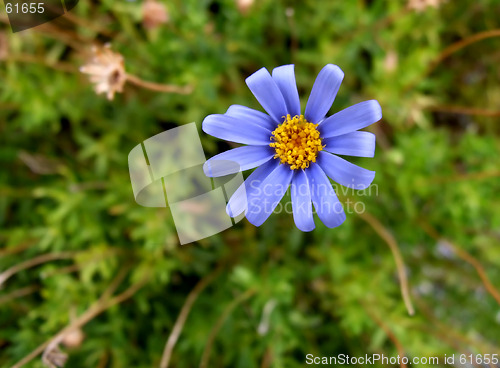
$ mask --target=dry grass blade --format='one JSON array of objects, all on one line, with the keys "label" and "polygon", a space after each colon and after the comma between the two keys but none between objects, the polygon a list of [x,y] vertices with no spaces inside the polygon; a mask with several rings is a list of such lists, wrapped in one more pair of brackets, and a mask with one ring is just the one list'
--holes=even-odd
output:
[{"label": "dry grass blade", "polygon": [[64,328],[52,338],[48,340],[39,346],[29,354],[11,367],[12,368],[19,368],[27,364],[51,346],[56,346],[58,341],[60,341],[70,332],[81,327],[109,308],[121,303],[131,297],[147,283],[150,275],[146,275],[139,281],[131,285],[130,287],[120,294],[111,298],[108,297],[117,286],[118,280],[122,279],[123,272],[120,273],[113,281],[106,291],[102,295],[102,297],[88,308],[81,316],[76,319],[69,325]]},{"label": "dry grass blade", "polygon": [[500,293],[494,286],[489,279],[484,268],[479,261],[467,252],[454,244],[450,241],[441,237],[437,231],[429,224],[425,222],[421,221],[420,224],[424,231],[435,240],[446,240],[442,243],[455,253],[459,257],[474,267],[480,278],[484,286],[488,292],[496,301],[500,306]]},{"label": "dry grass blade", "polygon": [[50,253],[41,255],[15,265],[0,274],[0,288],[5,281],[14,275],[19,272],[53,260],[70,259],[75,256],[75,252],[62,252],[58,253]]},{"label": "dry grass blade", "polygon": [[200,368],[204,368],[208,367],[209,357],[210,359],[210,353],[216,336],[221,328],[228,317],[238,305],[242,303],[253,295],[255,294],[256,290],[250,289],[240,295],[230,303],[228,305],[225,309],[220,317],[215,324],[210,333],[205,346],[200,363]]},{"label": "dry grass blade", "polygon": [[160,368],[167,368],[169,365],[173,350],[193,305],[196,300],[202,291],[217,277],[221,270],[220,266],[212,272],[212,273],[200,280],[189,294],[182,308],[170,334],[167,340],[160,364]]},{"label": "dry grass blade", "polygon": [[[406,357],[405,351],[401,343],[397,338],[390,328],[383,322],[383,320],[373,313],[370,309],[367,304],[361,303],[370,318],[385,332],[389,339],[395,345],[397,350],[400,357]],[[402,361],[400,364],[400,368],[406,368],[407,366]]]},{"label": "dry grass blade", "polygon": [[391,250],[393,254],[396,264],[399,278],[402,297],[409,315],[414,315],[414,308],[411,301],[407,278],[405,270],[405,266],[397,243],[392,234],[374,217],[368,213],[363,213],[358,215],[369,224],[382,239],[387,243]]}]

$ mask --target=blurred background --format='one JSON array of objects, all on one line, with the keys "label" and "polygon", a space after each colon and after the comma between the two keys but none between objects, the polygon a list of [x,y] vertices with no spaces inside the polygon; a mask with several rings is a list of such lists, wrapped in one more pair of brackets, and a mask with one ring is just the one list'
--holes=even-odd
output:
[{"label": "blurred background", "polygon": [[[494,367],[494,361],[475,360],[476,354],[500,354],[500,3],[496,0],[457,1],[421,0],[354,0],[350,1],[192,0],[130,1],[82,1],[66,16],[27,31],[12,33],[5,11],[0,14],[0,366],[135,367],[305,367],[307,354],[322,356],[384,354],[388,357],[439,357],[439,363],[412,366],[445,366],[443,357],[455,355],[455,366]],[[180,247],[169,209],[140,207],[134,200],[126,160],[131,149],[147,138],[171,128],[196,121],[207,158],[232,147],[201,132],[201,122],[208,114],[223,113],[233,103],[261,109],[243,80],[259,68],[294,63],[303,107],[319,70],[327,63],[339,64],[346,76],[330,113],[364,100],[377,98],[383,109],[383,120],[367,129],[377,135],[376,158],[348,160],[377,172],[371,191],[338,193],[342,202],[361,203],[340,228],[328,229],[317,220],[314,232],[304,234],[295,228],[291,214],[274,214],[258,229],[245,220],[218,235]]]}]

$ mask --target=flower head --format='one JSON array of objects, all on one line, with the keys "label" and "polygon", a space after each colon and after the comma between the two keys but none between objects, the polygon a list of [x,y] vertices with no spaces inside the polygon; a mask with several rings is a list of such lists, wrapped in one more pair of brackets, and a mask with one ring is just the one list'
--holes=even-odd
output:
[{"label": "flower head", "polygon": [[97,94],[106,93],[109,100],[113,99],[116,92],[123,93],[123,87],[127,80],[124,64],[124,60],[122,55],[111,50],[110,45],[106,45],[102,47],[93,46],[92,50],[92,56],[89,62],[80,68],[80,72],[90,75],[90,80],[95,86],[95,90]]},{"label": "flower head", "polygon": [[325,118],[339,90],[344,74],[338,66],[328,64],[320,72],[314,84],[303,115],[296,85],[293,65],[286,65],[274,69],[271,75],[264,67],[247,78],[246,83],[267,114],[239,105],[231,105],[224,115],[209,115],[203,122],[203,131],[218,138],[248,145],[229,150],[213,157],[205,163],[205,172],[208,176],[215,177],[233,174],[236,170],[233,165],[219,164],[228,161],[238,163],[240,171],[258,167],[233,194],[227,205],[227,213],[234,218],[245,212],[247,219],[258,227],[267,219],[290,187],[294,220],[298,228],[304,231],[311,231],[315,227],[312,208],[313,204],[319,219],[328,227],[337,227],[343,223],[346,216],[331,184],[329,178],[344,186],[355,189],[366,189],[374,179],[375,173],[350,163],[337,155],[373,157],[375,148],[375,134],[358,130],[380,120],[382,115],[379,103],[374,100],[359,103]]}]

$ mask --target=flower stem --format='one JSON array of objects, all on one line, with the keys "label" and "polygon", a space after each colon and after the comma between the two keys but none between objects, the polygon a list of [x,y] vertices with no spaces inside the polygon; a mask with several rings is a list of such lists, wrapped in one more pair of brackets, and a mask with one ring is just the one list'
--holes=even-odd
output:
[{"label": "flower stem", "polygon": [[193,87],[190,85],[182,86],[163,84],[153,82],[145,81],[134,75],[127,74],[127,81],[137,86],[157,92],[171,93],[184,94],[189,94],[193,91]]}]

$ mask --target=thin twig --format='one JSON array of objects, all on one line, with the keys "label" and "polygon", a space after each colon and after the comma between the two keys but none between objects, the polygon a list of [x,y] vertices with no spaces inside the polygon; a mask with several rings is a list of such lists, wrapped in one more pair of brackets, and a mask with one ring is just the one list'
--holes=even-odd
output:
[{"label": "thin twig", "polygon": [[65,62],[50,62],[42,57],[34,55],[24,54],[14,54],[9,56],[5,60],[6,62],[25,63],[29,63],[40,64],[52,69],[60,71],[69,73],[73,73],[79,70],[75,66],[69,63]]},{"label": "thin twig", "polygon": [[50,253],[41,255],[13,266],[0,274],[0,287],[8,279],[15,274],[21,271],[53,260],[70,259],[74,257],[76,253],[74,252],[62,252],[58,253]]},{"label": "thin twig", "polygon": [[[40,354],[54,341],[59,341],[70,332],[81,327],[109,308],[121,303],[132,296],[145,285],[150,275],[149,274],[144,276],[141,280],[132,285],[122,293],[105,301],[100,299],[89,307],[80,317],[76,319],[69,325],[64,328],[52,338],[43,343],[13,366],[10,368],[20,368],[35,358]],[[114,287],[114,282],[113,284],[109,287]]]},{"label": "thin twig", "polygon": [[500,306],[500,293],[493,285],[489,279],[483,267],[479,261],[467,252],[461,248],[457,246],[450,241],[442,237],[429,223],[420,220],[420,225],[426,233],[437,241],[441,240],[444,245],[449,248],[463,260],[473,266],[478,274],[484,286],[488,292],[496,301]]},{"label": "thin twig", "polygon": [[[103,305],[106,303],[122,282],[130,269],[130,266],[127,266],[120,269],[118,273],[107,288],[100,297],[95,304],[96,306]],[[49,359],[48,359],[51,352],[57,350],[58,346],[67,334],[76,329],[77,327],[70,329],[64,333],[59,333],[47,346],[44,350],[42,357],[43,362],[50,367],[52,365]],[[73,324],[71,322],[70,326]],[[74,320],[74,317],[71,318]]]},{"label": "thin twig", "polygon": [[[396,348],[400,357],[405,357],[405,351],[401,343],[394,334],[391,330],[383,321],[383,320],[376,315],[370,310],[366,304],[362,302],[362,304],[369,317],[383,330],[391,341],[392,341]],[[402,368],[408,367],[401,361],[400,366]]]},{"label": "thin twig", "polygon": [[473,115],[489,117],[500,117],[500,111],[496,110],[489,110],[477,108],[471,108],[459,106],[445,106],[447,105],[442,106],[436,105],[438,106],[431,106],[427,107],[428,110],[438,112],[452,113],[456,114],[469,115]]},{"label": "thin twig", "polygon": [[204,349],[200,363],[200,368],[206,368],[208,365],[211,350],[216,336],[221,328],[228,317],[238,305],[242,303],[250,297],[255,294],[256,290],[254,289],[250,289],[240,295],[227,305],[222,314],[215,324],[210,333],[208,337],[207,342]]},{"label": "thin twig", "polygon": [[102,355],[98,362],[98,364],[97,368],[105,368],[108,366],[109,358],[109,351],[106,349]]},{"label": "thin twig", "polygon": [[375,230],[375,231],[387,244],[390,248],[396,263],[399,278],[402,297],[409,315],[414,315],[414,308],[411,301],[406,272],[404,262],[397,243],[393,236],[377,219],[367,212],[358,215]]},{"label": "thin twig", "polygon": [[265,352],[261,362],[260,368],[269,368],[271,365],[273,359],[272,352],[270,347],[268,347]]},{"label": "thin twig", "polygon": [[33,286],[29,286],[19,289],[13,291],[0,297],[0,304],[3,304],[9,302],[10,300],[26,296],[36,292],[40,289],[40,287],[35,285],[31,285]]},{"label": "thin twig", "polygon": [[122,267],[118,273],[112,281],[108,287],[103,293],[98,301],[98,303],[104,304],[112,295],[116,290],[122,282],[127,274],[131,267],[129,266],[124,266],[126,267]]},{"label": "thin twig", "polygon": [[63,30],[57,27],[50,23],[46,23],[37,27],[37,33],[41,33],[41,34],[55,39],[60,41],[75,50],[80,50],[84,49],[86,42],[85,40],[79,40],[79,34],[75,33],[70,33],[69,31]]},{"label": "thin twig", "polygon": [[22,243],[15,246],[2,249],[0,249],[0,257],[2,257],[22,252],[27,249],[36,244],[36,240],[32,239],[33,240],[27,240]]},{"label": "thin twig", "polygon": [[500,29],[495,29],[493,30],[483,31],[463,39],[459,41],[452,44],[442,51],[438,57],[435,61],[431,66],[431,71],[440,63],[451,55],[464,48],[472,44],[485,39],[496,37],[500,37]]},{"label": "thin twig", "polygon": [[[452,44],[443,50],[433,62],[429,66],[422,77],[423,78],[430,75],[437,67],[441,62],[453,54],[466,47],[472,44],[480,41],[486,39],[496,37],[500,37],[500,29],[490,30],[481,32],[468,37],[461,40]],[[414,81],[405,87],[403,92],[407,92],[413,89],[418,83],[418,81]]]},{"label": "thin twig", "polygon": [[123,253],[123,249],[115,248],[109,248],[104,251],[100,251],[98,255],[89,259],[77,260],[77,263],[68,266],[62,267],[44,272],[40,273],[40,277],[44,279],[55,276],[56,275],[65,274],[69,273],[76,272],[88,265],[92,264],[96,262],[102,261],[109,257],[119,255],[117,254]]},{"label": "thin twig", "polygon": [[440,339],[447,342],[452,347],[464,354],[471,346],[478,350],[478,352],[487,353],[485,352],[492,353],[498,351],[498,347],[496,347],[489,342],[481,338],[475,338],[472,336],[464,335],[454,328],[456,325],[451,326],[442,322],[442,317],[437,317],[427,303],[417,295],[415,301],[420,311],[422,311],[422,315],[426,317],[428,323],[421,326],[430,328],[426,331],[431,331],[436,333]]},{"label": "thin twig", "polygon": [[500,177],[500,171],[483,171],[479,172],[471,172],[458,174],[454,175],[444,176],[439,176],[431,177],[427,179],[421,180],[416,181],[417,184],[422,185],[427,185],[430,183],[435,184],[454,183],[460,181],[477,180],[481,180],[495,178]]},{"label": "thin twig", "polygon": [[168,338],[165,346],[160,364],[160,368],[168,368],[172,353],[173,350],[182,330],[188,316],[194,303],[202,291],[217,277],[221,270],[221,267],[218,268],[198,282],[188,296],[182,308],[170,334]]},{"label": "thin twig", "polygon": [[145,81],[134,75],[127,74],[127,81],[137,86],[157,92],[171,93],[184,94],[189,94],[193,91],[193,87],[191,85],[183,86],[172,85],[166,84],[162,84],[146,81]]},{"label": "thin twig", "polygon": [[107,37],[112,38],[113,38],[113,34],[111,32],[104,28],[99,27],[97,22],[93,22],[77,16],[74,12],[65,12],[64,17],[66,19],[70,21],[76,25],[81,27],[86,28],[96,33],[101,34]]},{"label": "thin twig", "polygon": [[70,266],[61,267],[56,269],[41,273],[40,277],[41,276],[44,280],[45,279],[58,275],[71,273],[79,271],[84,265],[84,263],[80,264],[76,263],[78,264],[68,265]]}]

